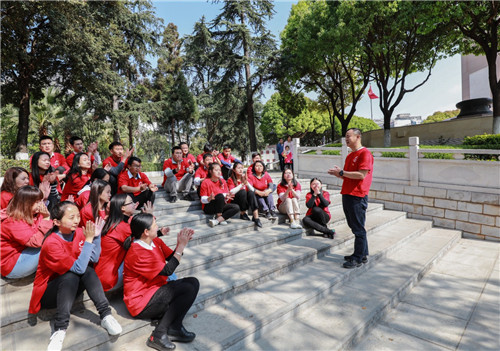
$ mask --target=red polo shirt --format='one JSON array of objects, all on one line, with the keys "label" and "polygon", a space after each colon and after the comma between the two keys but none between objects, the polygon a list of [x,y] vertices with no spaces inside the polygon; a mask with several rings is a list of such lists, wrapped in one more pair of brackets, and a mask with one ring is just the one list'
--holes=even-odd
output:
[{"label": "red polo shirt", "polygon": [[345,194],[360,197],[368,195],[372,181],[374,158],[370,151],[364,147],[356,151],[348,154],[344,166],[344,171],[351,171],[368,170],[368,172],[364,179],[352,179],[345,177],[343,179],[343,183],[341,191],[341,194]]},{"label": "red polo shirt", "polygon": [[[135,176],[137,177],[133,177],[132,173],[128,170],[125,171],[121,173],[120,174],[118,180],[118,193],[126,193],[122,190],[122,186],[124,185],[132,187],[137,187],[144,183],[149,185],[151,182],[145,173],[141,172],[140,172]],[[138,191],[133,193],[134,196],[138,196],[141,192],[142,191]]]}]

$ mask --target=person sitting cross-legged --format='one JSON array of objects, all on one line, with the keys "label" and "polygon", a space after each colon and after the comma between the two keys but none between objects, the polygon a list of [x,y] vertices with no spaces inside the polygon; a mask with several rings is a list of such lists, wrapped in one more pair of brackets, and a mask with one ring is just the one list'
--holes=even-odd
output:
[{"label": "person sitting cross-legged", "polygon": [[193,200],[189,193],[193,182],[194,170],[194,163],[189,163],[188,159],[183,159],[183,154],[180,146],[174,146],[172,149],[172,157],[166,160],[163,165],[163,170],[164,174],[163,185],[166,192],[170,194],[170,202],[173,203],[177,201],[177,196],[180,191],[183,195],[184,199],[191,201]]},{"label": "person sitting cross-legged", "polygon": [[127,164],[128,170],[121,173],[118,180],[118,193],[126,193],[132,198],[133,202],[139,202],[137,209],[141,209],[144,204],[149,201],[154,205],[155,193],[158,189],[158,187],[150,181],[146,174],[140,171],[142,161],[136,157],[129,157]]}]

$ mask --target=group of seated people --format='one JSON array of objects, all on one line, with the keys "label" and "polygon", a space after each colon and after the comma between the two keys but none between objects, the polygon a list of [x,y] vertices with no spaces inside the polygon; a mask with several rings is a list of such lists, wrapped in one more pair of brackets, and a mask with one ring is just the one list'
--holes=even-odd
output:
[{"label": "group of seated people", "polygon": [[[105,292],[120,291],[123,287],[123,299],[131,315],[137,317],[160,320],[146,344],[159,350],[170,350],[175,348],[173,341],[190,342],[195,338],[195,334],[186,330],[181,322],[198,294],[199,281],[192,277],[177,279],[174,272],[182,257],[184,249],[195,233],[192,229],[184,228],[177,234],[177,245],[173,251],[159,237],[168,233],[170,228],[159,228],[153,215],[155,194],[158,189],[141,170],[141,161],[116,141],[109,145],[111,155],[102,162],[103,168],[99,168],[100,158],[95,143],[84,153],[81,138],[71,138],[75,151],[66,158],[54,152],[54,145],[50,136],[40,139],[40,150],[31,157],[31,172],[19,167],[13,167],[6,171],[1,189],[1,276],[10,279],[24,278],[36,272],[28,313],[36,314],[43,308],[56,308],[53,331],[47,350],[61,350],[69,323],[70,311],[76,297],[86,290],[101,318],[101,325],[111,335],[119,335],[123,329],[112,315]],[[253,164],[245,171],[243,164],[231,155],[231,147],[225,146],[221,154],[206,145],[203,153],[196,158],[189,153],[188,145],[183,143],[172,148],[172,157],[164,162],[164,188],[170,195],[170,201],[175,202],[179,193],[192,200],[190,189],[196,187],[204,213],[214,216],[209,219],[209,226],[226,225],[227,219],[239,214],[241,220],[251,220],[246,212],[251,211],[255,225],[262,227],[259,211],[269,219],[277,218],[275,209],[289,217],[291,228],[301,229],[299,203],[301,188],[291,169],[284,169],[280,183],[275,187],[258,153],[252,156]],[[331,217],[329,210],[329,193],[322,189],[320,180],[313,178],[306,199],[307,212],[302,224],[322,233],[324,237],[333,239],[334,231],[326,227]],[[275,207],[272,193],[277,189],[278,201]]]}]

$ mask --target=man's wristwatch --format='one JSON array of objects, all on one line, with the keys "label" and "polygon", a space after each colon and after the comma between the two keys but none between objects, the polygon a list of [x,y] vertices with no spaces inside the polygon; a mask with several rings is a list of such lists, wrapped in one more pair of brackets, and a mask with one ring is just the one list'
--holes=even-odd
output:
[{"label": "man's wristwatch", "polygon": [[344,170],[342,170],[339,172],[339,176],[342,177],[343,177],[344,173]]}]

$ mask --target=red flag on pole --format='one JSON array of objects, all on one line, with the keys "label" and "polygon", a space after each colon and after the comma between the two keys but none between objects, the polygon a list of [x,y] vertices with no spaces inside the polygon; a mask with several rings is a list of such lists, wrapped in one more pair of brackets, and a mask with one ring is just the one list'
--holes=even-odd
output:
[{"label": "red flag on pole", "polygon": [[370,99],[377,99],[378,97],[377,95],[373,93],[371,86],[371,84],[368,91],[368,95]]}]

